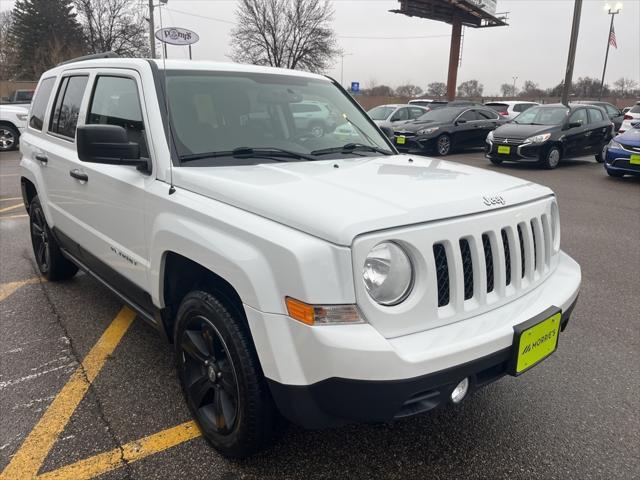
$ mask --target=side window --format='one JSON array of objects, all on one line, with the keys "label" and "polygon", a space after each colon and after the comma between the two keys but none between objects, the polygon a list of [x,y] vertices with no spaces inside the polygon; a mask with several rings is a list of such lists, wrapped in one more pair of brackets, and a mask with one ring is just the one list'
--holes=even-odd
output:
[{"label": "side window", "polygon": [[458,118],[460,119],[468,121],[473,121],[478,120],[478,116],[474,110],[467,110]]},{"label": "side window", "polygon": [[569,123],[573,123],[575,122],[579,123],[583,126],[587,124],[588,123],[587,112],[585,108],[583,108],[576,111],[570,116]]},{"label": "side window", "polygon": [[496,112],[488,110],[478,110],[477,113],[479,118],[483,120],[494,120],[498,119],[498,115]]},{"label": "side window", "polygon": [[589,115],[591,123],[599,123],[604,121],[605,120],[604,116],[600,110],[594,108],[590,108],[589,111]]},{"label": "side window", "polygon": [[399,108],[393,115],[391,119],[391,121],[404,121],[409,119],[409,113],[408,108]]},{"label": "side window", "polygon": [[425,114],[427,112],[426,111],[420,108],[412,107],[410,109],[410,118],[412,119],[416,119]]},{"label": "side window", "polygon": [[612,105],[607,104],[605,105],[604,106],[608,114],[609,115],[615,117],[619,116],[620,114],[619,110],[612,106]]},{"label": "side window", "polygon": [[132,78],[108,76],[100,76],[96,79],[94,89],[87,116],[87,124],[104,124],[121,126],[126,130],[129,141],[138,143],[140,147],[140,153],[142,157],[148,157],[148,151],[145,138],[145,131],[140,104],[140,100],[136,83]]},{"label": "side window", "polygon": [[63,78],[57,94],[54,109],[48,131],[73,139],[75,138],[77,122],[81,103],[84,93],[88,78],[87,76],[72,76]]},{"label": "side window", "polygon": [[31,108],[29,120],[29,126],[34,129],[38,130],[42,130],[43,126],[45,112],[55,81],[55,77],[49,77],[41,81],[34,98]]}]

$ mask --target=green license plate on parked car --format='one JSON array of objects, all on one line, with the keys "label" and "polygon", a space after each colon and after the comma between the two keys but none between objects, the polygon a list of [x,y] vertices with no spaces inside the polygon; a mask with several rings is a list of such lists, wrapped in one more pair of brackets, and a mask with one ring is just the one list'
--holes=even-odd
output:
[{"label": "green license plate on parked car", "polygon": [[402,135],[396,137],[396,143],[400,145],[404,145],[406,142],[406,137]]},{"label": "green license plate on parked car", "polygon": [[511,147],[509,146],[498,146],[498,154],[510,154],[511,150]]},{"label": "green license plate on parked car", "polygon": [[630,164],[635,165],[640,165],[640,155],[636,154],[632,154],[630,158]]},{"label": "green license plate on parked car", "polygon": [[533,367],[551,355],[557,349],[562,317],[562,313],[560,309],[553,307],[530,320],[514,327],[514,338],[513,355],[511,373],[517,376]]}]

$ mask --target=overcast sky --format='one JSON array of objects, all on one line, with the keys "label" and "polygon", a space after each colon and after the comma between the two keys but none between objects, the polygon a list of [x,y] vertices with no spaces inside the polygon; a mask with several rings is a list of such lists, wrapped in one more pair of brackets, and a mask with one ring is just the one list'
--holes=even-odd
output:
[{"label": "overcast sky", "polygon": [[[344,82],[360,81],[363,87],[373,81],[396,86],[408,81],[424,88],[432,81],[446,81],[451,26],[447,24],[390,13],[389,10],[399,8],[399,2],[392,0],[334,0],[335,16],[333,24],[341,47],[350,56],[344,56]],[[497,94],[502,83],[511,82],[514,75],[518,76],[517,85],[521,86],[524,80],[532,80],[544,88],[556,85],[563,79],[566,66],[574,0],[498,0],[498,12],[509,12],[509,26],[483,29],[465,28],[462,61],[457,83],[475,78],[485,85],[485,95]],[[230,31],[233,27],[237,0],[170,0],[163,10],[164,26],[178,26],[192,29],[200,35],[201,42],[193,46],[194,59],[228,60],[230,49]],[[584,0],[574,77],[589,76],[601,78],[610,18],[603,9],[604,0]],[[640,0],[625,0],[623,9],[615,20],[618,49],[611,48],[606,80],[610,84],[623,75],[640,82]],[[188,57],[186,47],[169,46],[169,57]],[[339,80],[341,72],[339,58],[328,73]],[[2,9],[12,8],[13,1],[0,0]],[[407,39],[407,37],[425,36],[430,38]],[[147,1],[130,0],[144,5]]]}]

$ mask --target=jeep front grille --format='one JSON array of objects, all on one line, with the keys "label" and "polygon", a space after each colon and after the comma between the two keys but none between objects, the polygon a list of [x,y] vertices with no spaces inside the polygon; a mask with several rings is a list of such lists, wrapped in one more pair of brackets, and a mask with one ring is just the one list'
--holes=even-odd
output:
[{"label": "jeep front grille", "polygon": [[[550,266],[551,253],[546,251],[551,245],[549,217],[546,213],[527,221],[493,231],[483,232],[477,242],[475,238],[466,236],[455,240],[437,242],[432,246],[435,264],[435,283],[437,287],[438,307],[446,307],[455,296],[454,289],[458,283],[450,277],[450,272],[460,272],[460,292],[464,301],[471,300],[479,290],[481,281],[486,294],[490,294],[496,291],[499,281],[502,287],[512,286],[512,272],[515,265],[520,285],[524,282],[530,283],[544,273]],[[483,278],[474,277],[474,267]],[[503,273],[496,278],[497,270]],[[453,252],[450,248],[457,248],[457,252]],[[504,263],[501,267],[500,258]],[[454,262],[460,262],[458,267]]]}]

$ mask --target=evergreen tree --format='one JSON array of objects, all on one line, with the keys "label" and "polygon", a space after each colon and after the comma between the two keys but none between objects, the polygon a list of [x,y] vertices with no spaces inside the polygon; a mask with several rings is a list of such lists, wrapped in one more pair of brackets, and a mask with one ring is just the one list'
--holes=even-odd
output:
[{"label": "evergreen tree", "polygon": [[14,11],[14,22],[11,27],[8,39],[15,54],[15,68],[14,75],[15,79],[37,80],[43,72],[60,62],[83,54],[85,50],[81,27],[77,21],[71,0],[18,0],[15,5]]}]

